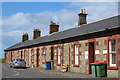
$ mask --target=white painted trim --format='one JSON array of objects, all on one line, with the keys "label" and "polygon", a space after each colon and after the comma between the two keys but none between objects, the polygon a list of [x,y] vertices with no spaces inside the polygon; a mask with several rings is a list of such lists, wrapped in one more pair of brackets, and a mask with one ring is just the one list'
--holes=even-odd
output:
[{"label": "white painted trim", "polygon": [[79,62],[78,59],[79,61],[78,56],[78,52],[79,48],[78,50],[78,44],[76,44],[75,47],[75,65],[78,65],[79,63]]},{"label": "white painted trim", "polygon": [[[116,62],[114,65],[112,62],[112,54],[116,54],[116,51],[112,51],[112,47],[110,46],[112,46],[110,40],[109,41],[109,53],[110,57],[109,55],[110,60],[108,61],[110,61],[110,65],[111,67],[115,67],[116,66]],[[115,44],[115,46],[116,46],[116,45]]]}]

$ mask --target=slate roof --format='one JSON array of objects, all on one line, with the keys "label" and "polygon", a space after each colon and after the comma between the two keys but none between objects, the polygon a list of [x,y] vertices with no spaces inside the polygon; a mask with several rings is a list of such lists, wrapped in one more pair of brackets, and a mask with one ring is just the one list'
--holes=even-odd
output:
[{"label": "slate roof", "polygon": [[23,42],[18,43],[6,49],[5,50],[5,51],[19,48],[31,46],[36,44],[40,44],[43,43],[57,40],[64,39],[71,37],[77,36],[80,35],[88,34],[94,32],[98,32],[102,30],[104,30],[108,28],[108,29],[116,27],[118,27],[118,17],[120,17],[120,15],[119,15],[112,17],[98,21],[87,24],[86,24],[79,26],[69,29],[66,30],[53,33],[46,36],[40,37],[33,40],[30,40]]}]

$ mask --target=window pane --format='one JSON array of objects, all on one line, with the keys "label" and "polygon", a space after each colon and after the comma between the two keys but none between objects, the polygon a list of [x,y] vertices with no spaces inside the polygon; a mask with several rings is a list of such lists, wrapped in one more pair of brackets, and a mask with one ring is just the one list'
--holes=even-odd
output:
[{"label": "window pane", "polygon": [[58,47],[58,64],[60,64],[60,47]]},{"label": "window pane", "polygon": [[46,48],[43,48],[42,51],[42,62],[45,62],[46,60]]},{"label": "window pane", "polygon": [[75,45],[75,54],[78,54],[78,45]]},{"label": "window pane", "polygon": [[111,51],[116,51],[116,40],[113,39],[109,41],[111,41]]},{"label": "window pane", "polygon": [[58,56],[58,64],[60,64],[60,56]]},{"label": "window pane", "polygon": [[75,65],[78,65],[78,45],[75,45]]},{"label": "window pane", "polygon": [[109,39],[109,48],[110,60],[110,66],[116,66],[116,40],[115,39],[111,39],[110,41]]},{"label": "window pane", "polygon": [[60,55],[60,47],[58,47],[58,55]]},{"label": "window pane", "polygon": [[116,54],[114,53],[112,53],[112,64],[116,64]]},{"label": "window pane", "polygon": [[78,56],[75,56],[75,64],[78,65]]}]

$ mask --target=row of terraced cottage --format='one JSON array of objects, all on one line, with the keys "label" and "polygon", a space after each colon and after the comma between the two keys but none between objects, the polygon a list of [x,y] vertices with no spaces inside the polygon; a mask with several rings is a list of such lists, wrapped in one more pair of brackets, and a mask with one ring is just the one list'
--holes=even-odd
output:
[{"label": "row of terraced cottage", "polygon": [[78,26],[73,28],[62,31],[59,31],[59,24],[51,21],[50,26],[50,30],[48,35],[41,37],[41,32],[39,29],[35,29],[33,32],[33,40],[30,40],[28,39],[29,37],[27,33],[24,33],[22,36],[22,42],[20,42],[4,50],[5,52],[5,57],[6,63],[8,63],[15,58],[21,58],[25,59],[27,66],[31,67],[32,66],[36,67],[45,68],[45,61],[54,60],[54,69],[57,70],[61,70],[63,64],[68,64],[68,71],[73,72],[81,73],[86,74],[91,74],[91,70],[90,63],[95,62],[106,62],[107,64],[107,77],[120,77],[120,30],[119,19],[120,15],[115,16],[105,19],[87,24],[86,18],[87,16],[84,9],[81,9],[79,14],[78,15],[79,19],[78,22]]}]

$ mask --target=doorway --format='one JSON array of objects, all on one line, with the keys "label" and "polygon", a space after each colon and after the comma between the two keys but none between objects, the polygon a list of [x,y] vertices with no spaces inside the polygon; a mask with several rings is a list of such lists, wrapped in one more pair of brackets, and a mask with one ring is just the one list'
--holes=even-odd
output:
[{"label": "doorway", "polygon": [[21,60],[23,57],[23,52],[21,50]]},{"label": "doorway", "polygon": [[12,60],[13,55],[12,57],[12,51],[11,54],[11,62]]},{"label": "doorway", "polygon": [[26,51],[24,51],[24,59],[26,62],[26,57],[25,59],[26,55]]},{"label": "doorway", "polygon": [[51,47],[51,60],[54,60],[54,47]]},{"label": "doorway", "polygon": [[37,63],[36,67],[39,67],[39,49],[37,49],[37,55],[36,53],[37,59]]},{"label": "doorway", "polygon": [[95,62],[95,45],[94,40],[93,42],[89,42],[89,74],[91,74],[91,65],[90,64],[94,62]]}]

